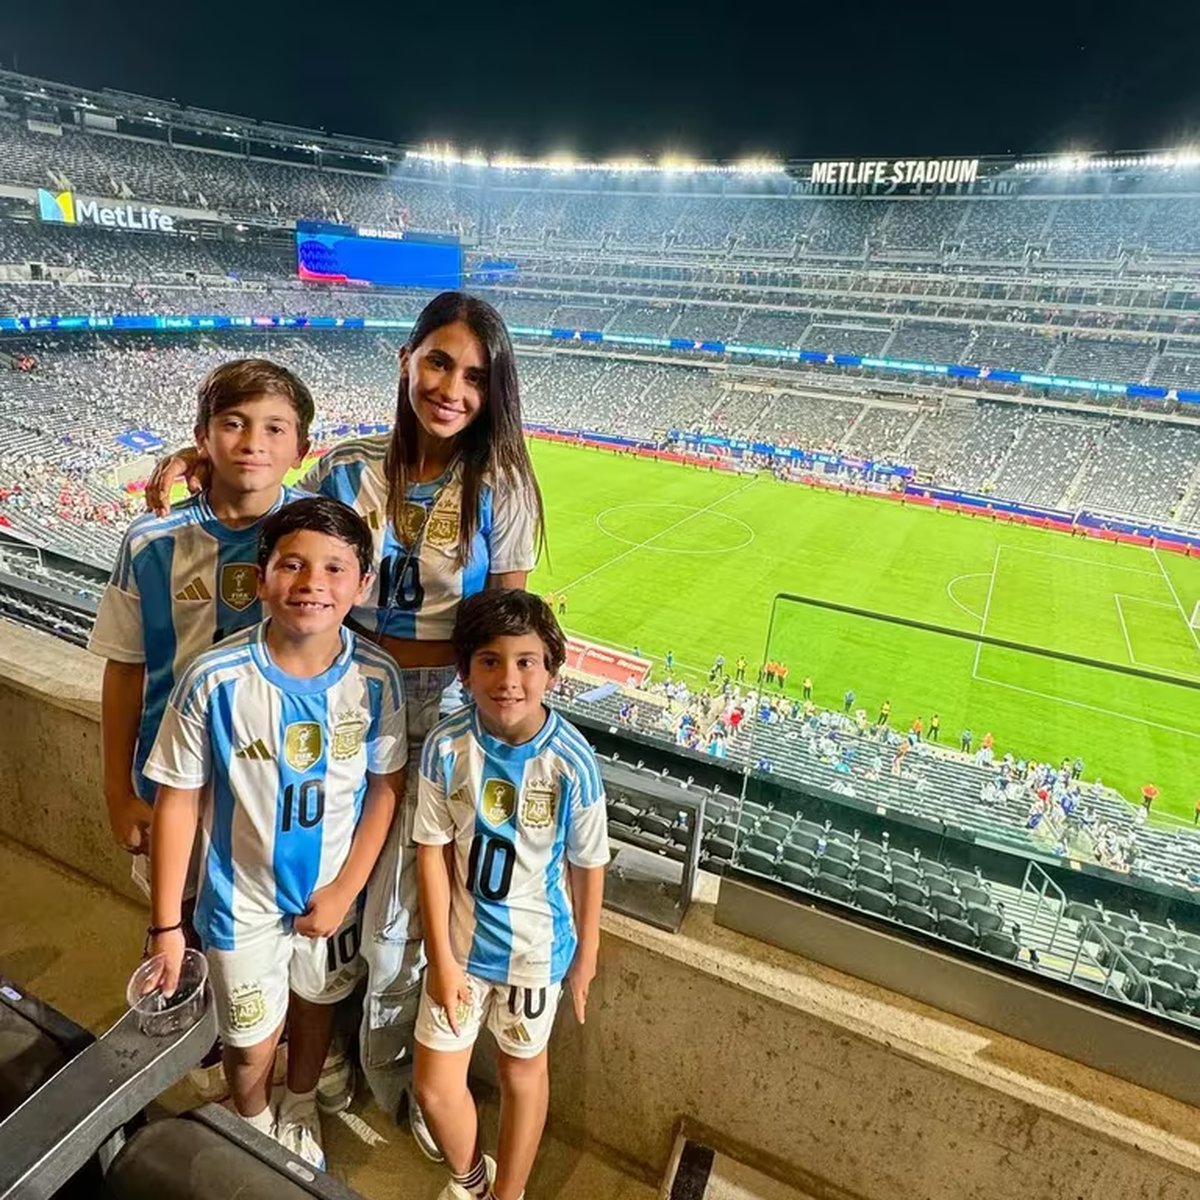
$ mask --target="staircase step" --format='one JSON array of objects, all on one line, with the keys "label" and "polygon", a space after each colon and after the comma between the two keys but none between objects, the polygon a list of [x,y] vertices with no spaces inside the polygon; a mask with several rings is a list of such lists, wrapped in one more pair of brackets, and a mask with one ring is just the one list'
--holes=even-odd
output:
[{"label": "staircase step", "polygon": [[660,1200],[817,1200],[811,1192],[802,1191],[681,1133],[677,1138],[663,1183],[659,1191]]}]

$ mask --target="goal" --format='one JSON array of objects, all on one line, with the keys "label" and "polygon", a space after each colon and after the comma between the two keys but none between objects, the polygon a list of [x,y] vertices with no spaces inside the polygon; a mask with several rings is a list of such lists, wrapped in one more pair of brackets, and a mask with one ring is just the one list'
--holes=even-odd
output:
[{"label": "goal", "polygon": [[1200,630],[1200,601],[1197,601],[1194,608],[1188,623],[1193,630]]}]

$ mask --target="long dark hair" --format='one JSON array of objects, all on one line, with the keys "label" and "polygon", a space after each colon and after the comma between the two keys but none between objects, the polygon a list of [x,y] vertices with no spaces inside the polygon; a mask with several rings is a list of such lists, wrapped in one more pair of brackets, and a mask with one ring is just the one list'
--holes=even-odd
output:
[{"label": "long dark hair", "polygon": [[[446,291],[434,298],[420,314],[405,346],[411,354],[436,330],[458,321],[467,325],[482,346],[487,362],[487,393],[480,412],[458,437],[457,452],[462,464],[462,499],[457,557],[459,567],[464,566],[477,528],[480,496],[485,476],[490,475],[494,487],[520,488],[536,509],[536,549],[540,554],[545,542],[544,504],[523,435],[514,347],[502,318],[492,304],[462,291]],[[388,516],[395,530],[404,528],[402,516],[417,445],[417,419],[408,398],[408,377],[401,373],[394,424],[385,469],[388,488]]]}]

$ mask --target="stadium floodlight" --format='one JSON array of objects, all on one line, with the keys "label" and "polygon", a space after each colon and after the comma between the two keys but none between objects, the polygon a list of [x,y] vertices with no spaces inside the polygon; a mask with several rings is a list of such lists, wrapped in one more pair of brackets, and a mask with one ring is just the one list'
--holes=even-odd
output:
[{"label": "stadium floodlight", "polygon": [[733,164],[732,169],[735,173],[752,175],[775,174],[783,173],[785,168],[783,163],[768,156],[753,156],[738,161]]},{"label": "stadium floodlight", "polygon": [[666,153],[661,156],[658,166],[666,173],[685,173],[694,172],[700,169],[701,164],[694,160],[684,155],[676,153]]}]

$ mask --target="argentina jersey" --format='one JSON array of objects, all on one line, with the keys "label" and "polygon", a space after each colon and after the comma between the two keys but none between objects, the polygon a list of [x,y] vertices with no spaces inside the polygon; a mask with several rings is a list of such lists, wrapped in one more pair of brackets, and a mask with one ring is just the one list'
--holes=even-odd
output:
[{"label": "argentina jersey", "polygon": [[562,981],[575,955],[577,940],[567,864],[585,868],[603,867],[609,860],[605,796],[596,757],[581,734],[552,710],[537,737],[518,747],[498,740],[482,729],[474,704],[441,721],[427,737],[422,756],[414,837],[422,845],[454,845],[450,920],[451,942],[456,959],[469,973],[496,983],[537,988]]},{"label": "argentina jersey", "polygon": [[[165,518],[150,514],[133,521],[125,536],[110,581],[103,595],[88,646],[92,652],[119,663],[144,663],[147,673],[135,761],[135,787],[144,800],[153,803],[155,785],[142,774],[172,690],[180,675],[198,654],[232,634],[262,620],[256,570],[259,532],[269,513],[250,525],[235,529],[224,525],[213,512],[205,492],[176,505]],[[295,489],[284,487],[270,513],[306,494]]]},{"label": "argentina jersey", "polygon": [[206,948],[235,950],[239,936],[305,911],[313,891],[334,881],[348,856],[365,795],[367,773],[390,774],[406,765],[407,740],[401,676],[392,658],[375,646],[343,628],[341,653],[327,671],[311,679],[292,677],[274,665],[265,641],[266,623],[238,634],[200,656],[184,674],[174,692],[146,767],[147,776],[157,783],[183,789],[206,788],[202,809],[201,871],[195,925]]},{"label": "argentina jersey", "polygon": [[534,548],[536,513],[530,498],[515,488],[481,488],[477,528],[465,566],[458,566],[457,551],[462,498],[461,467],[457,465],[436,481],[410,484],[399,531],[388,520],[385,464],[390,438],[385,434],[342,442],[322,457],[301,482],[306,489],[336,498],[354,508],[368,522],[374,541],[374,578],[363,605],[352,610],[352,619],[365,630],[408,640],[449,640],[460,600],[484,590],[488,575],[531,570],[535,564]]}]

